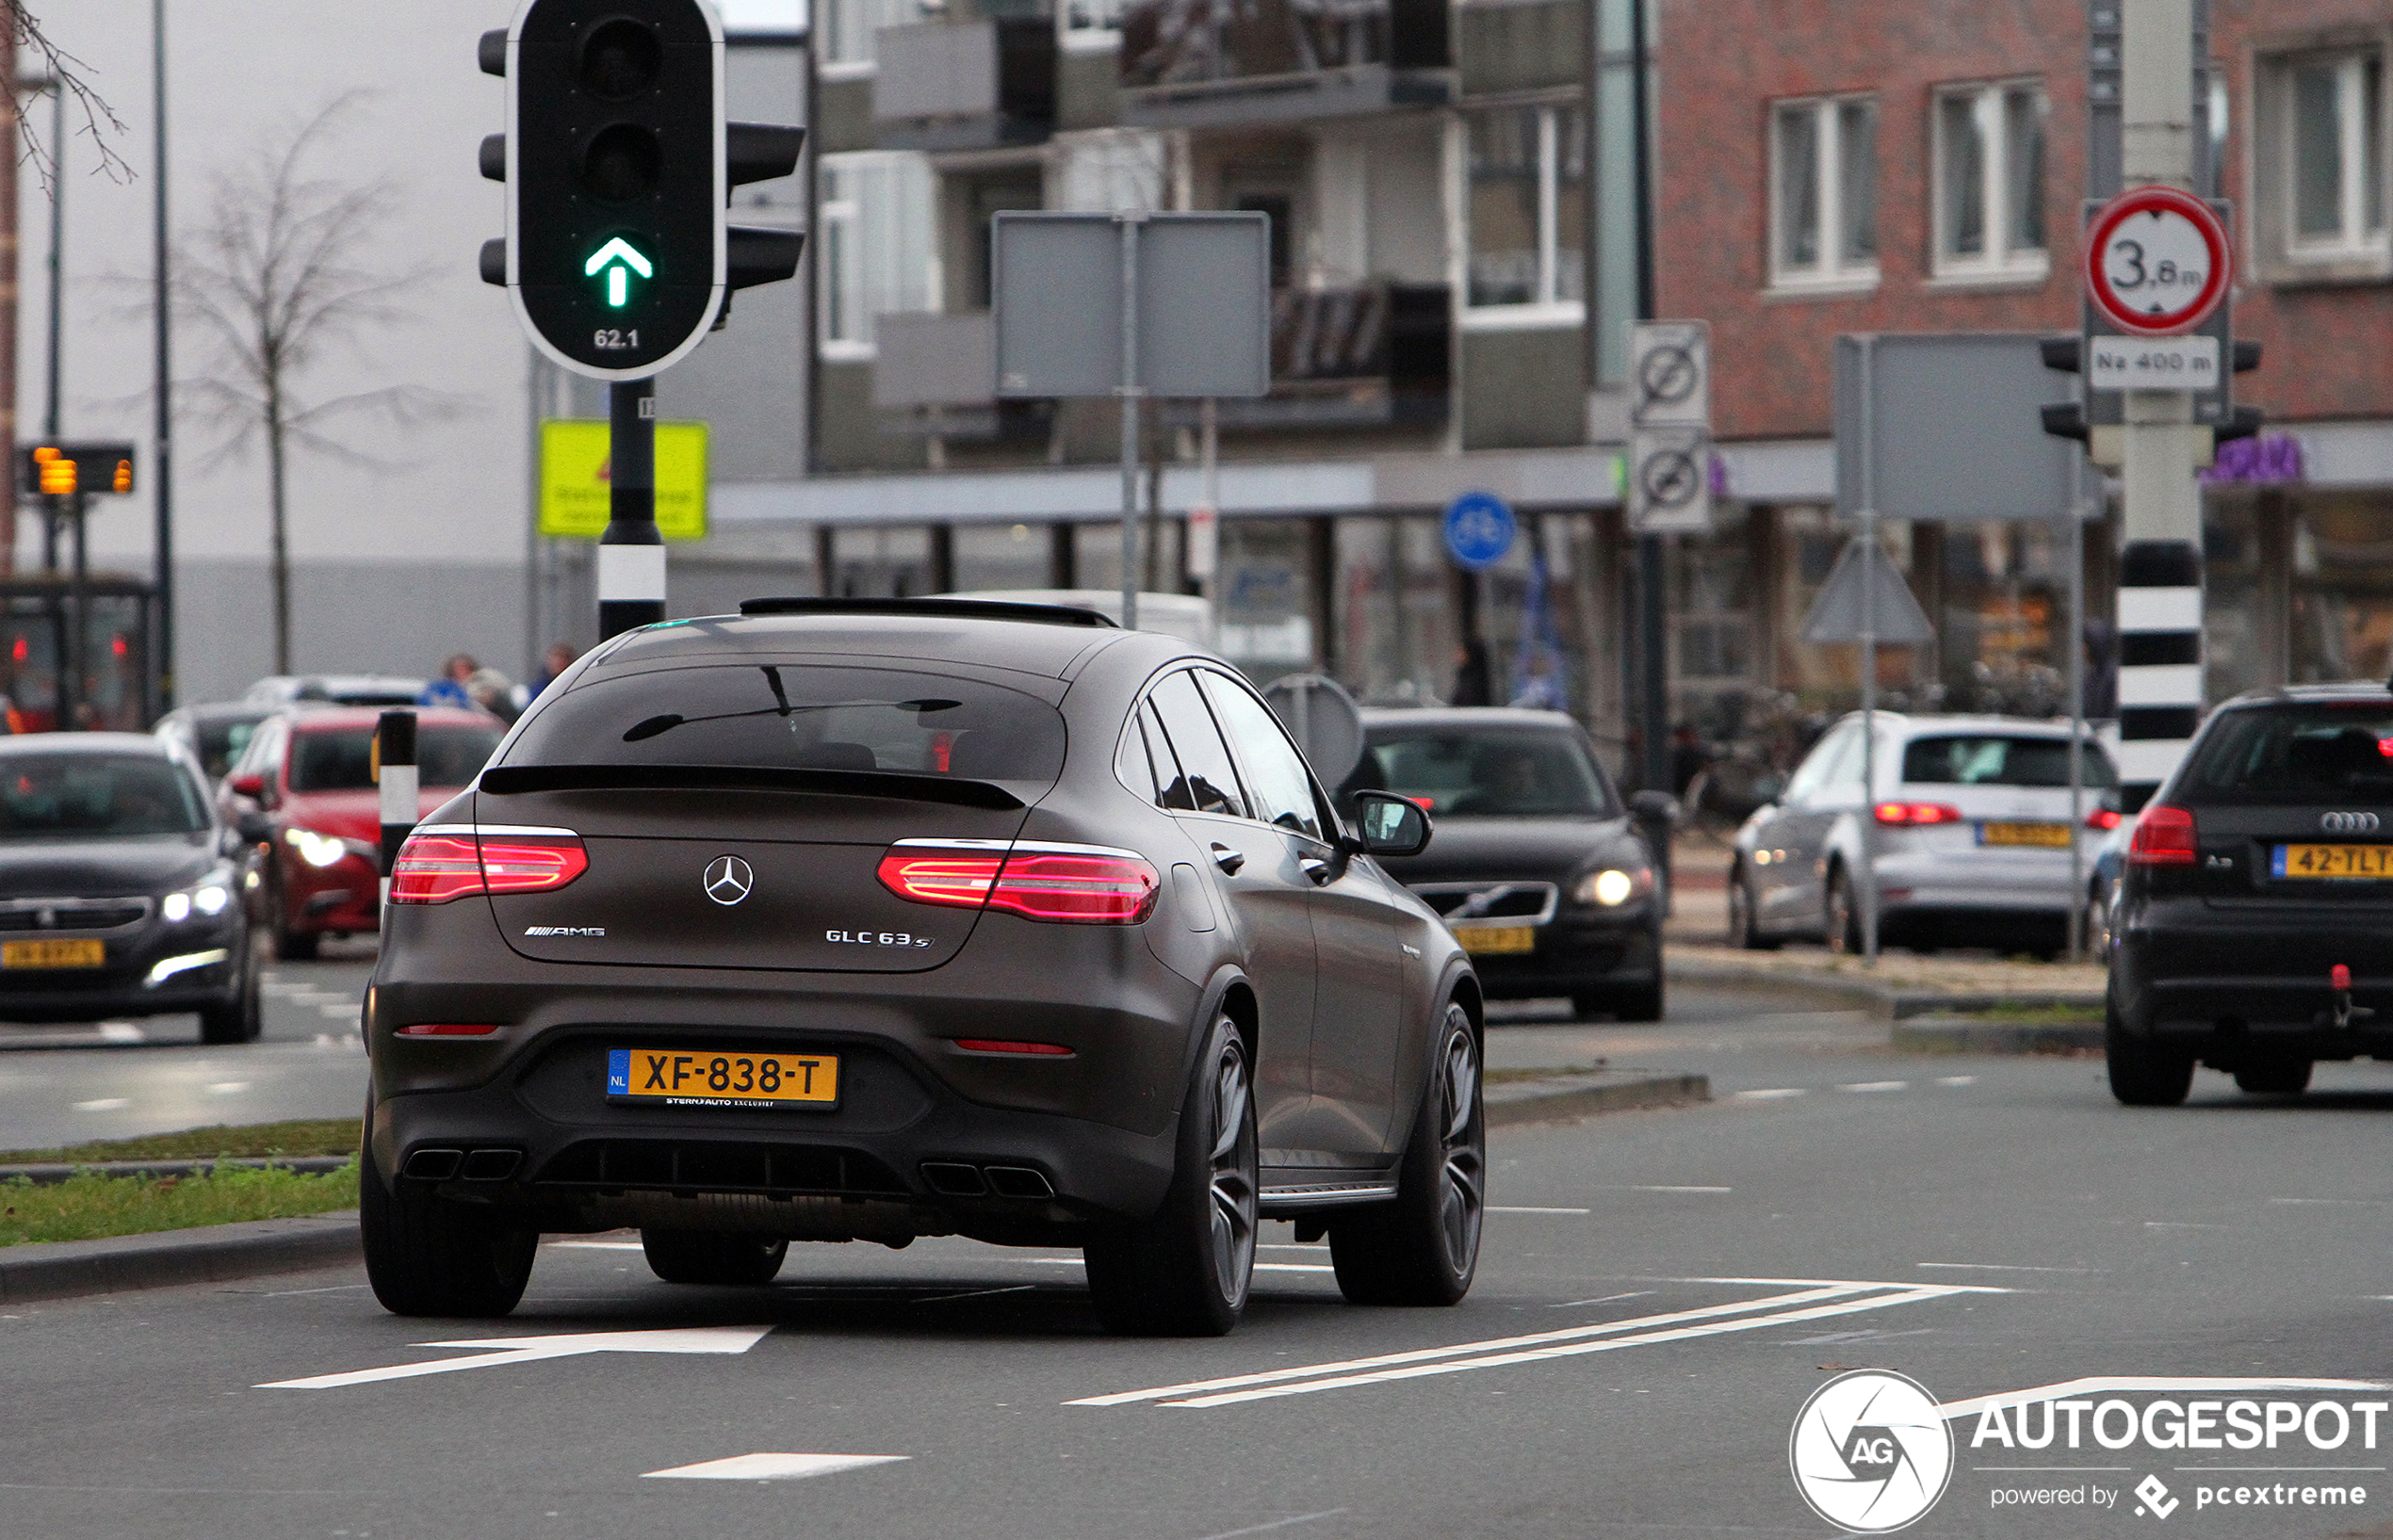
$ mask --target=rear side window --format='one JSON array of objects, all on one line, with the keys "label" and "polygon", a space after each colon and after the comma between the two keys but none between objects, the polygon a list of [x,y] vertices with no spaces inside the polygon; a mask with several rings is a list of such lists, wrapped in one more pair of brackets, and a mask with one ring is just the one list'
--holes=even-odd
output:
[{"label": "rear side window", "polygon": [[1055,706],[1004,687],[909,670],[782,664],[724,664],[660,671],[588,682],[541,703],[508,754],[508,765],[686,765],[923,774],[978,780],[1052,782],[1062,770],[1066,726]]},{"label": "rear side window", "polygon": [[1192,674],[1184,670],[1171,673],[1155,688],[1149,700],[1164,728],[1180,775],[1165,793],[1164,805],[1241,818],[1246,814],[1232,761]]},{"label": "rear side window", "polygon": [[[295,736],[288,782],[293,792],[370,789],[376,785],[372,771],[372,728],[303,731]],[[498,744],[500,729],[456,725],[420,727],[417,737],[418,782],[424,787],[457,787],[471,784]]]},{"label": "rear side window", "polygon": [[2270,802],[2393,802],[2393,708],[2302,705],[2246,708],[2222,713],[2201,738],[2178,790],[2197,798]]},{"label": "rear side window", "polygon": [[[2026,787],[2066,787],[2069,784],[2069,746],[2066,738],[1983,734],[1927,737],[1912,739],[1903,750],[1903,782],[1931,785],[1977,785]],[[2098,745],[2088,743],[2082,756],[2083,784],[2108,788],[2117,783],[2112,762]]]},{"label": "rear side window", "polygon": [[1216,674],[1203,679],[1204,690],[1229,738],[1236,744],[1240,758],[1247,772],[1258,819],[1320,840],[1323,832],[1306,765],[1267,706],[1235,684]]}]

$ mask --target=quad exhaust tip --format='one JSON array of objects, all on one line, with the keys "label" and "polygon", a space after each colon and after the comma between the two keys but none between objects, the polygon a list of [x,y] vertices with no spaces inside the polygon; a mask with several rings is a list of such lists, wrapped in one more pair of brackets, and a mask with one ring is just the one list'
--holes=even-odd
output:
[{"label": "quad exhaust tip", "polygon": [[512,1176],[523,1159],[523,1151],[511,1148],[490,1148],[469,1151],[451,1148],[420,1148],[410,1154],[401,1171],[408,1178],[430,1181],[445,1181],[461,1178],[469,1181],[502,1181]]},{"label": "quad exhaust tip", "polygon": [[1034,1168],[993,1165],[983,1168],[962,1162],[924,1162],[920,1168],[924,1182],[940,1196],[967,1198],[993,1195],[1007,1199],[1044,1200],[1054,1197],[1054,1189],[1046,1175]]}]

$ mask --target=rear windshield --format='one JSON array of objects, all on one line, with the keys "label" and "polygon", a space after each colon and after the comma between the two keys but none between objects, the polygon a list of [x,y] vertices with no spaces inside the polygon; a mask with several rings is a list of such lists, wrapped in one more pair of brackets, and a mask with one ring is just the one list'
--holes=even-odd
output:
[{"label": "rear windshield", "polygon": [[[2070,784],[2068,741],[2064,738],[1983,734],[1926,737],[1913,739],[1904,749],[1902,780],[1906,783],[1934,785],[1975,785],[2029,787],[2065,787]],[[2097,788],[2116,786],[2115,770],[2108,755],[2098,745],[2087,743],[2082,757],[2082,784]]]},{"label": "rear windshield", "polygon": [[1609,786],[1581,741],[1571,734],[1538,728],[1490,728],[1466,731],[1428,729],[1371,734],[1364,754],[1341,791],[1350,806],[1353,792],[1364,789],[1389,790],[1414,799],[1437,816],[1538,817],[1606,817],[1618,811]]},{"label": "rear windshield", "polygon": [[985,781],[1052,781],[1061,773],[1066,745],[1065,721],[1052,705],[1001,686],[903,670],[782,665],[716,665],[660,671],[580,684],[551,702],[545,695],[509,754],[508,765],[688,765],[925,774]]},{"label": "rear windshield", "polygon": [[2393,710],[2382,705],[2292,705],[2238,709],[2222,713],[2201,737],[2179,789],[2194,796],[2254,802],[2393,801]]},{"label": "rear windshield", "polygon": [[220,778],[226,774],[230,765],[238,758],[255,731],[257,720],[218,719],[201,719],[194,725],[195,751],[210,777]]},{"label": "rear windshield", "polygon": [[[297,792],[368,789],[376,785],[372,772],[372,728],[304,730],[296,735],[290,761],[290,787]],[[496,726],[436,725],[419,727],[417,737],[418,785],[424,787],[460,787],[471,783],[498,744],[502,730]]]},{"label": "rear windshield", "polygon": [[26,755],[0,757],[0,840],[34,840],[84,837],[115,838],[193,834],[208,827],[208,817],[196,785],[178,766],[163,757],[89,754]]}]

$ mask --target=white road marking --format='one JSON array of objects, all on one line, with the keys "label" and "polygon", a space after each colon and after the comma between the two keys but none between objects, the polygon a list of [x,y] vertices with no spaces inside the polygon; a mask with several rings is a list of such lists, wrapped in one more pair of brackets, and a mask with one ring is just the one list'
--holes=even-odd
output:
[{"label": "white road marking", "polygon": [[[1335,1271],[1333,1266],[1326,1264],[1309,1264],[1259,1261],[1253,1264],[1254,1271],[1316,1273],[1329,1273]],[[1078,1267],[1084,1266],[1084,1259],[1077,1257],[1023,1257],[1013,1259],[1035,1265],[1066,1265]]]},{"label": "white road marking", "polygon": [[362,1002],[347,1002],[338,1004],[326,1004],[319,1007],[320,1013],[331,1019],[350,1019],[355,1017],[362,1008]]},{"label": "white road marking", "polygon": [[211,1094],[236,1094],[252,1089],[252,1082],[244,1080],[228,1080],[211,1083],[204,1088]]},{"label": "white road marking", "polygon": [[1900,1293],[1781,1311],[1762,1316],[1711,1321],[1631,1336],[1572,1342],[1439,1362],[1423,1363],[1322,1379],[1186,1398],[1163,1402],[1169,1406],[1201,1408],[1433,1375],[1508,1366],[1753,1330],[1949,1297],[1950,1289],[1933,1285],[1913,1287]]},{"label": "white road marking", "polygon": [[1587,1208],[1489,1206],[1488,1211],[1493,1213],[1525,1213],[1576,1215],[1584,1216],[1591,1212]]},{"label": "white road marking", "polygon": [[1977,1077],[1962,1075],[1937,1078],[1935,1083],[1942,1086],[1958,1087],[1970,1085],[1976,1082]]},{"label": "white road marking", "polygon": [[1549,1306],[1553,1308],[1571,1308],[1626,1299],[1650,1296],[1653,1290],[1639,1290],[1564,1303]]},{"label": "white road marking", "polygon": [[1236,1540],[1240,1537],[1273,1532],[1345,1514],[1349,1511],[1343,1507],[1312,1514],[1294,1516],[1216,1533],[1202,1540]]},{"label": "white road marking", "polygon": [[332,1388],[446,1372],[607,1352],[655,1354],[744,1354],[773,1329],[769,1326],[689,1328],[578,1334],[420,1343],[415,1346],[489,1350],[467,1355],[262,1384],[253,1388]]},{"label": "white road marking", "polygon": [[908,1460],[911,1456],[757,1452],[643,1473],[643,1479],[754,1480],[762,1481],[809,1478],[856,1468]]},{"label": "white road marking", "polygon": [[142,1043],[147,1041],[147,1036],[141,1028],[131,1022],[116,1021],[100,1022],[96,1028],[97,1034],[105,1041],[114,1043]]},{"label": "white road marking", "polygon": [[932,1296],[914,1299],[910,1303],[917,1305],[950,1302],[973,1298],[1030,1291],[1034,1291],[1037,1286],[1026,1285],[993,1288],[951,1294]]},{"label": "white road marking", "polygon": [[1469,1342],[1347,1361],[1281,1369],[1255,1373],[1081,1399],[1064,1403],[1069,1405],[1111,1406],[1199,1392],[1245,1387],[1349,1370],[1423,1362],[1524,1346],[1567,1341],[1691,1321],[1713,1319],[1778,1305],[1846,1297],[1876,1289],[1905,1286],[1853,1284],[1828,1287],[1766,1300],[1736,1302],[1682,1311],[1477,1342]]},{"label": "white road marking", "polygon": [[2010,1272],[2090,1274],[2107,1270],[2077,1267],[2047,1266],[2007,1264],[1979,1264],[1939,1262],[1924,1262],[1914,1265],[1918,1268],[1931,1270],[2006,1271]]},{"label": "white road marking", "polygon": [[2293,1206],[2350,1206],[2381,1207],[2393,1206],[2386,1200],[2376,1200],[2338,1198],[2272,1197],[2265,1200],[2272,1204]]},{"label": "white road marking", "polygon": [[1611,1190],[1661,1192],[1725,1194],[1734,1191],[1730,1186],[1637,1184],[1618,1187]]},{"label": "white road marking", "polygon": [[84,1111],[98,1111],[119,1110],[130,1105],[129,1099],[122,1097],[110,1097],[82,1101],[73,1104],[73,1110]]},{"label": "white road marking", "polygon": [[637,1251],[644,1251],[644,1243],[640,1241],[568,1240],[548,1241],[544,1244],[551,1249],[586,1249]]},{"label": "white road marking", "polygon": [[1315,1242],[1311,1243],[1258,1243],[1258,1250],[1291,1250],[1311,1252],[1325,1251],[1329,1249],[1326,1242]]},{"label": "white road marking", "polygon": [[1740,1091],[1733,1094],[1734,1098],[1759,1100],[1799,1097],[1808,1094],[1807,1088],[1768,1088]]},{"label": "white road marking", "polygon": [[1873,1093],[1907,1090],[1909,1082],[1903,1079],[1840,1084],[1837,1089],[1851,1093]]}]

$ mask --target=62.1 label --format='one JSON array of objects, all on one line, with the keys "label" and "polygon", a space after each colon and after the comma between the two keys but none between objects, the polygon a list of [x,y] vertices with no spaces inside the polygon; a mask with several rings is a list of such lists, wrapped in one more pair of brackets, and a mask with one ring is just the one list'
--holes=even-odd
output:
[{"label": "62.1 label", "polygon": [[594,349],[603,351],[636,349],[640,345],[638,328],[630,329],[597,329],[594,334]]}]

